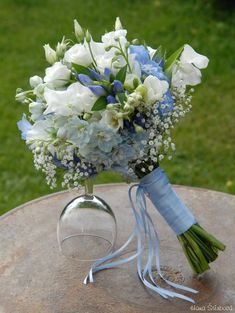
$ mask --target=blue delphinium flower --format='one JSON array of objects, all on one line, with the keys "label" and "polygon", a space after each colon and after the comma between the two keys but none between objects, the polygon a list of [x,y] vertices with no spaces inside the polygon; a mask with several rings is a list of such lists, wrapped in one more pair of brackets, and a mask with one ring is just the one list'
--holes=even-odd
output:
[{"label": "blue delphinium flower", "polygon": [[94,123],[90,125],[91,131],[90,144],[94,145],[92,146],[97,146],[100,150],[106,153],[107,153],[111,152],[112,148],[122,142],[122,138],[121,137],[116,131],[111,128],[104,127],[98,123]]},{"label": "blue delphinium flower", "polygon": [[77,117],[73,117],[68,121],[67,126],[67,137],[69,141],[70,141],[77,145],[76,146],[80,147],[85,145],[89,142],[90,138],[90,131],[88,122],[80,119]]},{"label": "blue delphinium flower", "polygon": [[165,115],[171,112],[174,108],[174,99],[173,99],[170,91],[168,88],[168,90],[165,94],[162,101],[158,103],[157,109],[161,116]]},{"label": "blue delphinium flower", "polygon": [[27,139],[27,135],[28,131],[32,129],[32,125],[31,124],[27,119],[25,114],[23,114],[22,119],[19,121],[17,123],[18,128],[21,132],[21,137],[24,141],[25,140]]},{"label": "blue delphinium flower", "polygon": [[151,60],[149,53],[144,46],[140,45],[130,45],[129,47],[129,51],[130,53],[135,55],[136,60],[140,65],[142,73],[143,76],[147,76],[152,75],[157,77],[158,79],[163,80],[167,80],[167,78],[163,72],[162,65],[161,67],[162,63],[161,61],[158,65],[157,61]]}]

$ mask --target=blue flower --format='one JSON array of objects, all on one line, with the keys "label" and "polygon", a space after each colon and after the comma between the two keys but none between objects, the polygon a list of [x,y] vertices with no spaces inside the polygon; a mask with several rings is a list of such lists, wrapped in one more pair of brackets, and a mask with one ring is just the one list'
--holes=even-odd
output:
[{"label": "blue flower", "polygon": [[101,151],[107,153],[111,152],[112,148],[116,146],[123,141],[121,137],[116,131],[111,128],[105,128],[99,124],[98,123],[94,123],[90,125],[92,133],[91,136],[90,141],[89,143],[95,145],[93,146],[97,146]]},{"label": "blue flower", "polygon": [[114,94],[122,93],[124,92],[124,88],[122,83],[118,80],[114,80],[112,86],[112,90]]},{"label": "blue flower", "polygon": [[18,121],[17,124],[18,128],[21,132],[21,137],[24,141],[25,140],[27,139],[27,135],[28,131],[30,131],[32,129],[32,125],[31,124],[27,119],[25,114],[23,114],[22,119],[23,120]]},{"label": "blue flower", "polygon": [[[147,76],[151,75],[155,76],[161,80],[168,80],[168,79],[163,72],[162,66],[163,62],[161,59],[159,63],[155,62],[157,61],[151,60],[148,50],[143,46],[141,44],[140,46],[134,45],[130,45],[129,50],[130,53],[135,55],[136,60],[139,64],[141,68],[142,74],[143,76]],[[157,60],[156,57],[155,60]]]},{"label": "blue flower", "polygon": [[110,95],[106,97],[106,99],[108,104],[113,103],[117,103],[117,102],[116,98]]},{"label": "blue flower", "polygon": [[93,93],[94,94],[97,96],[103,96],[107,94],[107,93],[103,86],[95,85],[89,85],[88,87]]},{"label": "blue flower", "polygon": [[170,113],[174,108],[174,99],[173,99],[170,91],[168,88],[168,90],[165,94],[162,101],[158,103],[158,104],[157,108],[161,116]]}]

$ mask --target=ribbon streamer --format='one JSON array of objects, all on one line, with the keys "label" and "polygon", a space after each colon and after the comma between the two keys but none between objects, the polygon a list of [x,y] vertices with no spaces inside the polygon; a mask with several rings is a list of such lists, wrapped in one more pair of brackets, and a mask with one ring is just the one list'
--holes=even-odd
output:
[{"label": "ribbon streamer", "polygon": [[[133,233],[129,238],[119,249],[103,258],[96,261],[92,266],[84,281],[84,284],[95,281],[93,275],[97,272],[102,270],[116,267],[133,260],[137,258],[137,272],[140,279],[145,286],[160,295],[166,299],[176,297],[190,302],[195,303],[193,299],[180,293],[160,287],[154,279],[152,269],[155,264],[159,276],[165,283],[174,288],[193,293],[197,293],[198,291],[182,285],[171,282],[165,278],[161,271],[159,249],[160,245],[156,226],[153,222],[147,210],[145,194],[147,194],[175,232],[179,235],[179,232],[195,223],[194,217],[177,196],[174,192],[164,172],[159,167],[150,174],[144,177],[139,184],[132,185],[129,189],[129,198],[132,210],[136,221]],[[122,254],[122,253],[136,237],[137,245],[136,253],[126,258],[117,261],[113,260]],[[143,257],[144,247],[143,242],[144,238],[147,242],[147,251],[148,249],[147,261],[143,264]],[[133,188],[136,188],[135,204],[132,197]],[[171,214],[177,214],[177,219],[172,219]],[[176,205],[176,211],[174,208],[174,202]],[[167,203],[168,207],[164,208]]]}]

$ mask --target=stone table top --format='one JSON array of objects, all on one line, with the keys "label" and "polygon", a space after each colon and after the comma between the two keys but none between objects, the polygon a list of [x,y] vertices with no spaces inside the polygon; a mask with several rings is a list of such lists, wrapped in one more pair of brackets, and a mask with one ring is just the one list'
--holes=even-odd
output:
[{"label": "stone table top", "polygon": [[[199,294],[193,295],[196,305],[177,299],[165,300],[158,295],[146,290],[139,280],[136,271],[136,265],[135,261],[116,268],[99,272],[95,276],[95,283],[84,285],[83,281],[91,264],[64,257],[59,251],[56,236],[56,228],[58,219],[63,208],[67,203],[78,195],[76,191],[56,193],[28,202],[0,217],[0,313],[140,313],[144,312],[153,313],[169,313],[178,312],[209,311],[213,312],[224,311],[235,312],[235,196],[204,189],[179,186],[174,186],[175,190],[192,211],[202,226],[226,244],[227,248],[211,266],[211,270],[198,277],[193,275],[175,235],[148,201],[149,209],[158,227],[161,241],[161,259],[162,269],[172,281],[186,285],[198,290]],[[133,229],[134,221],[129,204],[127,192],[129,186],[125,184],[95,185],[94,193],[102,198],[112,207],[117,219],[118,231],[117,246],[121,245],[129,236]],[[125,256],[134,251],[135,246],[131,245],[127,250]]]}]

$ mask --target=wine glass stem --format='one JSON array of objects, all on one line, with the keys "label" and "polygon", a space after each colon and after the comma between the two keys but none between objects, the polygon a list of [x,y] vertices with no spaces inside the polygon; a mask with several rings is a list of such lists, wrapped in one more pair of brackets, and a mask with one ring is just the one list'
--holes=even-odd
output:
[{"label": "wine glass stem", "polygon": [[85,194],[88,195],[92,195],[93,193],[93,183],[91,179],[86,179],[84,184],[85,186]]}]

